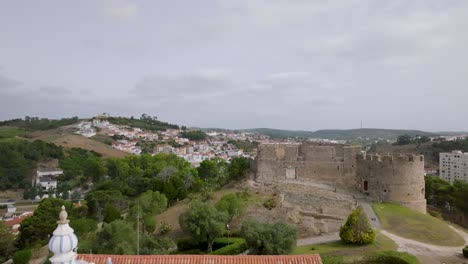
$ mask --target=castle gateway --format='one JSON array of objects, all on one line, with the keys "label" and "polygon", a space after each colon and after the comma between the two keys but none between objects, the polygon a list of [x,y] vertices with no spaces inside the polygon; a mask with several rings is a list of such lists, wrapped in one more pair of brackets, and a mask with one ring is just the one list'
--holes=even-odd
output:
[{"label": "castle gateway", "polygon": [[407,154],[391,154],[387,155],[371,154],[362,154],[360,146],[306,142],[293,144],[264,144],[259,146],[258,153],[254,166],[256,181],[268,183],[294,182],[330,186],[349,191],[358,191],[367,195],[368,200],[376,202],[390,202],[399,204],[426,214],[426,209],[424,173],[424,156]]}]

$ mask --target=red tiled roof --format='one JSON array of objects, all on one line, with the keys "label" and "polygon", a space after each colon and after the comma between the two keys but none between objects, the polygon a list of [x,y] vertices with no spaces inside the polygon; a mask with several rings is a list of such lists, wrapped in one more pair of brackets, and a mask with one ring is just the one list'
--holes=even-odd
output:
[{"label": "red tiled roof", "polygon": [[312,255],[264,255],[260,256],[256,255],[221,256],[211,255],[130,255],[102,255],[78,254],[78,260],[84,260],[88,262],[93,262],[97,264],[105,264],[109,256],[113,264],[183,264],[322,264],[321,258],[318,254]]},{"label": "red tiled roof", "polygon": [[7,220],[4,221],[5,225],[8,226],[13,226],[17,224],[20,224],[24,219],[33,215],[33,213],[31,212],[26,212],[19,216],[17,216],[11,219]]}]

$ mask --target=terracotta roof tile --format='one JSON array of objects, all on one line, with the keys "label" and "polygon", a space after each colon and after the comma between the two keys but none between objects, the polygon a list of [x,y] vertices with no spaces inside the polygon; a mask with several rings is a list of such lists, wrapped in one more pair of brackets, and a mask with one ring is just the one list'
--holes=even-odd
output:
[{"label": "terracotta roof tile", "polygon": [[205,255],[142,255],[138,256],[134,255],[100,255],[80,254],[77,260],[83,260],[97,264],[105,264],[109,256],[114,264],[192,264],[322,264],[321,258],[318,254],[312,255],[261,255],[263,256],[251,255],[225,256]]}]

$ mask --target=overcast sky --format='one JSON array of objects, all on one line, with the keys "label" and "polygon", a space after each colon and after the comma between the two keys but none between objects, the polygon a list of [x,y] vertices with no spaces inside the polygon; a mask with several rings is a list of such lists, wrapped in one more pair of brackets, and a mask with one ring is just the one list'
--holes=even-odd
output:
[{"label": "overcast sky", "polygon": [[364,127],[430,130],[468,130],[468,0],[338,0],[334,1],[310,0],[175,0],[168,1],[106,0],[55,1],[5,0],[0,2],[0,119],[33,116],[57,118],[74,116],[91,117],[103,112],[125,116],[147,114],[158,116],[162,120],[190,126],[236,128],[268,127],[299,130],[313,130],[329,128],[358,128],[362,119]]}]

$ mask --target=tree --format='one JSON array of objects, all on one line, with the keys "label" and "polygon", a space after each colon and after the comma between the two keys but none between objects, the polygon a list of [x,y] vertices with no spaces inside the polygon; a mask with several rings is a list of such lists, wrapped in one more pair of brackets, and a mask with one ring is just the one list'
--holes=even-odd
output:
[{"label": "tree", "polygon": [[102,159],[98,157],[90,156],[92,157],[88,157],[85,163],[85,165],[83,169],[83,172],[86,177],[91,178],[94,183],[98,183],[102,178],[105,174],[107,170],[105,165]]},{"label": "tree", "polygon": [[222,197],[216,204],[216,208],[220,211],[228,213],[229,221],[230,223],[233,219],[238,217],[242,215],[245,211],[245,203],[243,199],[236,194],[232,193],[231,194],[227,194]]},{"label": "tree", "polygon": [[292,227],[281,221],[279,221],[273,224],[267,223],[262,223],[254,220],[250,220],[243,223],[240,233],[242,237],[246,239],[247,244],[251,252],[262,255],[286,255],[292,252],[295,247],[297,239],[297,231]]},{"label": "tree", "polygon": [[195,241],[206,241],[208,244],[208,252],[211,252],[214,240],[224,234],[226,230],[225,225],[228,217],[226,213],[218,211],[214,205],[209,202],[193,201],[190,207],[187,211],[180,215],[179,219],[179,223],[183,231],[190,234]]},{"label": "tree", "polygon": [[367,217],[360,207],[352,212],[349,216],[345,224],[340,228],[340,232],[339,234],[342,241],[347,244],[358,244],[360,245],[372,243],[375,239],[376,233],[371,227]]},{"label": "tree", "polygon": [[247,159],[243,157],[237,157],[233,159],[232,159],[229,165],[228,170],[229,178],[232,179],[240,179],[244,176],[246,172],[250,167],[250,161]]},{"label": "tree", "polygon": [[23,220],[19,229],[20,233],[18,237],[18,248],[23,249],[36,243],[37,242],[44,243],[48,240],[48,236],[52,233],[57,226],[58,217],[61,210],[61,206],[65,205],[70,216],[73,214],[71,203],[60,199],[50,198],[42,200],[42,201],[34,212],[33,216],[27,218]]},{"label": "tree", "polygon": [[97,252],[101,254],[111,254],[128,255],[132,255],[136,254],[136,233],[134,229],[131,224],[126,222],[122,220],[117,220],[108,224],[104,224],[104,225],[101,231],[97,233],[96,242]]},{"label": "tree", "polygon": [[121,215],[120,210],[111,204],[106,204],[105,208],[104,209],[104,216],[103,221],[106,223],[110,223],[114,221],[115,220],[121,219]]},{"label": "tree", "polygon": [[412,138],[407,134],[399,136],[398,136],[397,140],[395,144],[398,145],[406,145],[411,143],[412,142]]}]

